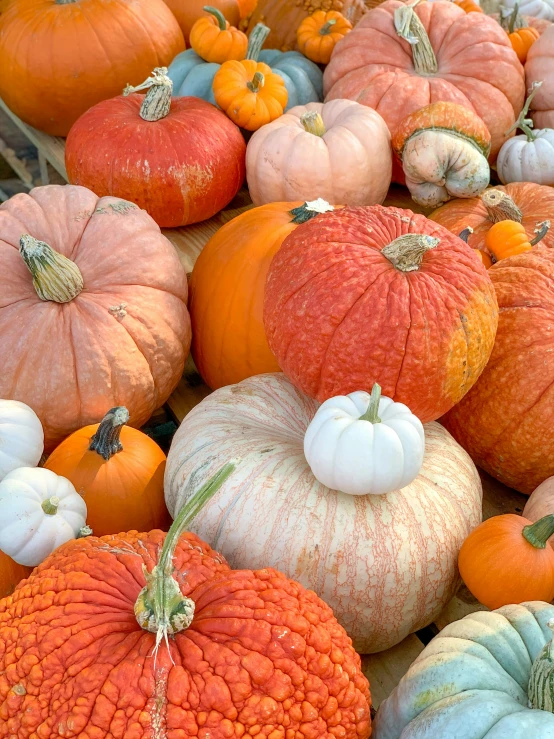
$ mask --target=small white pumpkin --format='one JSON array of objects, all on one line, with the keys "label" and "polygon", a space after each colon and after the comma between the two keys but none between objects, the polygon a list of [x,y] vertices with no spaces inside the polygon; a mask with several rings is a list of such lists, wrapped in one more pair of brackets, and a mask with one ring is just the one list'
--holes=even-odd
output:
[{"label": "small white pumpkin", "polygon": [[304,453],[314,476],[320,483],[332,489],[351,495],[381,495],[404,488],[416,478],[422,466],[425,448],[425,439],[423,426],[418,418],[403,403],[396,403],[390,398],[381,396],[381,387],[375,383],[371,394],[361,391],[328,399],[321,405],[307,429],[304,439]]},{"label": "small white pumpkin", "polygon": [[23,467],[10,472],[0,483],[0,549],[14,559],[18,564],[33,567],[39,564],[60,545],[77,536],[86,523],[87,509],[83,498],[78,494],[70,481],[47,469]]},{"label": "small white pumpkin", "polygon": [[507,140],[500,149],[497,162],[497,169],[500,180],[504,184],[515,182],[530,182],[550,186],[554,185],[554,129],[548,128],[533,131],[533,120],[527,117],[530,105],[542,82],[534,82],[529,95],[518,119],[508,133],[517,128],[521,129],[524,133]]},{"label": "small white pumpkin", "polygon": [[503,6],[508,9],[514,9],[517,3],[519,7],[519,14],[539,18],[551,21],[554,21],[554,0],[503,0]]},{"label": "small white pumpkin", "polygon": [[3,399],[0,402],[0,481],[11,471],[20,467],[35,467],[40,461],[44,448],[44,434],[40,420],[33,410],[27,405],[19,401]]}]

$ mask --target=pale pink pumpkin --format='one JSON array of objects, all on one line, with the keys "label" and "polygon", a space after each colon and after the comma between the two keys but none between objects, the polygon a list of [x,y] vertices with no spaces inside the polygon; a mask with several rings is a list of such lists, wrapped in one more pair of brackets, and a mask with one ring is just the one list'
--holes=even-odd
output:
[{"label": "pale pink pumpkin", "polygon": [[[491,158],[495,158],[505,138],[505,134],[514,122],[522,107],[525,95],[524,72],[505,31],[492,18],[480,13],[466,13],[452,2],[422,2],[413,8],[399,0],[388,0],[364,16],[353,30],[337,46],[325,71],[324,84],[326,99],[349,98],[375,109],[385,120],[393,134],[403,117],[427,105],[440,101],[457,103],[470,109],[483,119],[492,136]],[[412,46],[396,31],[395,18],[398,26],[405,22],[405,35],[419,38],[418,43]]]},{"label": "pale pink pumpkin", "polygon": [[549,27],[531,47],[528,53],[525,70],[528,89],[535,82],[542,81],[542,85],[534,97],[531,106],[531,113],[535,129],[554,128],[554,24]]},{"label": "pale pink pumpkin", "polygon": [[[163,236],[153,219],[136,205],[113,197],[100,198],[82,186],[50,186],[36,188],[28,194],[18,194],[0,206],[0,335],[2,339],[2,370],[0,374],[0,398],[20,400],[34,409],[44,427],[46,452],[79,427],[98,422],[110,407],[127,406],[133,427],[144,424],[155,409],[164,403],[180,379],[191,338],[187,301],[187,277],[170,242]],[[22,247],[20,239],[25,234],[30,236]]]},{"label": "pale pink pumpkin", "polygon": [[[554,477],[549,477],[540,484],[533,492],[530,496],[523,510],[523,517],[531,521],[535,522],[546,516],[554,513]],[[554,546],[554,536],[549,539],[551,545]]]}]

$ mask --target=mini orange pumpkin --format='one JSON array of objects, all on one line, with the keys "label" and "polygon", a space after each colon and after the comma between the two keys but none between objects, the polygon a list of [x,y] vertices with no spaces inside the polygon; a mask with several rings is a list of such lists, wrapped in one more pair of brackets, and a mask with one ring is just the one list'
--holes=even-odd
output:
[{"label": "mini orange pumpkin", "polygon": [[318,10],[302,22],[297,31],[297,44],[300,52],[313,62],[323,64],[328,64],[335,46],[352,28],[352,23],[339,12]]},{"label": "mini orange pumpkin", "polygon": [[203,59],[207,62],[220,64],[229,60],[241,60],[246,57],[248,45],[248,39],[245,33],[231,26],[221,11],[211,6],[205,6],[204,11],[210,15],[198,19],[191,30],[190,35],[190,43],[193,50]]},{"label": "mini orange pumpkin", "polygon": [[70,480],[87,504],[87,523],[97,537],[129,530],[145,531],[158,528],[166,529],[170,521],[164,501],[163,484],[166,460],[165,455],[155,442],[139,430],[125,426],[130,417],[127,409],[123,406],[110,409],[100,423],[79,429],[59,445],[47,460],[45,467]]},{"label": "mini orange pumpkin", "polygon": [[484,13],[483,9],[476,3],[471,0],[454,0],[454,4],[461,8],[464,12],[468,13],[475,12],[480,13]]},{"label": "mini orange pumpkin", "polygon": [[486,248],[496,261],[529,251],[544,238],[550,227],[550,222],[546,221],[537,225],[535,238],[530,240],[523,225],[515,221],[505,220],[497,223],[492,226],[487,233],[485,239]]},{"label": "mini orange pumpkin", "polygon": [[246,130],[253,131],[283,115],[288,99],[288,93],[283,79],[266,64],[252,60],[232,61],[223,63],[214,78],[213,89],[215,100],[233,122]]}]

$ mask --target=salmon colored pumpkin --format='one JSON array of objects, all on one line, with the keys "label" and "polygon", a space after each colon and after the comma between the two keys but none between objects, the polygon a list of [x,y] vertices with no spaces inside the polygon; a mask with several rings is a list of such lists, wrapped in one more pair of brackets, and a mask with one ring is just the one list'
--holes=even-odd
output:
[{"label": "salmon colored pumpkin", "polygon": [[[99,104],[82,116],[73,127],[66,142],[65,159],[69,182],[85,186],[100,196],[113,195],[133,202],[148,212],[160,226],[171,228],[198,222],[212,217],[231,201],[242,185],[245,173],[245,143],[240,131],[221,112],[205,101],[189,97],[171,98],[172,84],[165,68],[158,68],[143,84],[126,90],[124,95]],[[147,95],[125,95],[149,87]]]},{"label": "salmon colored pumpkin", "polygon": [[542,80],[543,84],[532,102],[532,117],[535,129],[554,128],[554,25],[551,25],[531,47],[528,53],[525,70],[528,89],[534,83]]},{"label": "salmon colored pumpkin", "polygon": [[[547,515],[554,513],[554,477],[549,477],[536,488],[530,496],[523,510],[523,516],[533,522],[537,521]],[[550,538],[549,542],[554,546],[554,539]]]},{"label": "salmon colored pumpkin", "polygon": [[47,453],[74,431],[100,419],[108,408],[124,404],[129,410],[131,425],[142,426],[167,399],[181,377],[190,343],[190,322],[186,306],[187,292],[186,275],[172,246],[149,215],[131,203],[113,197],[99,198],[83,187],[54,185],[36,188],[28,194],[18,194],[0,206],[0,334],[2,338],[2,371],[0,375],[0,398],[19,400],[32,407],[42,422]]},{"label": "salmon colored pumpkin", "polygon": [[31,574],[32,568],[17,564],[12,558],[0,550],[0,600],[12,594],[20,582]]},{"label": "salmon colored pumpkin", "polygon": [[269,345],[282,369],[296,386],[318,401],[370,387],[378,381],[384,395],[408,406],[424,424],[441,416],[467,393],[484,369],[492,349],[498,318],[494,288],[481,261],[461,240],[419,214],[397,208],[376,206],[364,208],[347,208],[323,215],[290,233],[271,263],[266,284],[264,322]]},{"label": "salmon colored pumpkin", "polygon": [[168,64],[184,47],[183,36],[174,17],[162,0],[75,0],[13,0],[0,19],[0,96],[12,111],[28,124],[51,135],[66,136],[74,122],[87,110],[98,103],[119,94],[126,84],[139,84],[155,67]]},{"label": "salmon colored pumpkin", "polygon": [[[325,99],[345,98],[352,99],[375,109],[383,116],[393,136],[402,118],[433,102],[452,102],[468,107],[484,121],[492,137],[491,158],[495,158],[505,138],[505,133],[515,121],[522,107],[525,94],[523,69],[504,31],[488,16],[478,13],[466,13],[452,2],[428,2],[406,4],[398,0],[388,0],[367,14],[337,48],[324,74]],[[411,46],[407,39],[418,40]]]},{"label": "salmon colored pumpkin", "polygon": [[502,221],[493,225],[486,235],[485,245],[489,253],[493,255],[495,262],[516,255],[528,252],[545,237],[549,230],[550,226],[549,222],[537,225],[535,238],[530,240],[527,236],[524,226],[520,223],[513,221]]},{"label": "salmon colored pumpkin", "polygon": [[128,427],[129,413],[125,407],[111,408],[100,424],[90,425],[75,432],[58,446],[43,466],[70,480],[87,505],[87,524],[96,536],[118,533],[130,529],[141,531],[168,527],[169,518],[164,501],[163,482],[166,456],[155,442],[139,430]]},{"label": "salmon colored pumpkin", "polygon": [[190,281],[190,307],[193,335],[192,352],[196,367],[207,385],[213,389],[238,382],[253,375],[279,371],[278,364],[268,345],[263,324],[263,304],[266,276],[272,259],[287,235],[303,223],[332,207],[321,201],[303,204],[299,201],[294,203],[271,203],[245,212],[219,229],[202,250],[194,266]]},{"label": "salmon colored pumpkin", "polygon": [[321,64],[328,64],[335,46],[352,28],[352,23],[337,11],[326,11],[318,10],[303,21],[297,31],[297,42],[299,51],[312,61]]},{"label": "salmon colored pumpkin", "polygon": [[527,601],[552,601],[554,597],[554,550],[546,543],[554,531],[554,514],[549,515],[534,523],[520,515],[506,514],[489,518],[473,530],[461,546],[458,562],[459,570],[466,586],[479,602],[491,609]]},{"label": "salmon colored pumpkin", "polygon": [[248,45],[248,39],[246,35],[236,28],[230,26],[221,12],[216,8],[206,5],[203,10],[209,15],[198,19],[191,30],[190,43],[193,50],[208,63],[216,63],[220,64],[231,59],[240,60],[245,58]]},{"label": "salmon colored pumpkin", "polygon": [[[537,224],[549,220],[554,223],[554,188],[527,182],[515,182],[502,186],[497,186],[486,191],[478,198],[452,200],[431,213],[429,217],[458,236],[465,228],[471,227],[468,243],[473,249],[484,249],[487,232],[493,224],[503,220],[510,220],[522,223],[529,239],[535,238]],[[543,246],[554,247],[554,233],[549,230],[542,242]]]},{"label": "salmon colored pumpkin", "polygon": [[[186,508],[167,536],[160,531],[127,533],[100,538],[90,537],[61,546],[9,597],[0,602],[0,736],[89,736],[97,739],[145,737],[276,737],[285,725],[290,736],[368,739],[371,732],[369,687],[352,644],[329,607],[314,594],[275,570],[232,570],[223,558],[192,533],[181,533],[191,520],[194,506]],[[228,464],[213,481],[199,490],[195,499],[196,509],[216,491],[234,466]]]},{"label": "salmon colored pumpkin", "polygon": [[554,474],[554,333],[552,329],[554,321],[554,251],[540,247],[494,264],[487,272],[494,286],[500,310],[499,324],[493,351],[488,365],[474,387],[443,420],[447,428],[481,468],[507,485],[528,495],[543,481]]}]

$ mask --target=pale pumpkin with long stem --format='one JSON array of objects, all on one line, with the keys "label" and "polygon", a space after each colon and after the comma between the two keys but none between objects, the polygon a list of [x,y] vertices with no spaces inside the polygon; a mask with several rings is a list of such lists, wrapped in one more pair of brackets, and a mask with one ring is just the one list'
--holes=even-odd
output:
[{"label": "pale pumpkin with long stem", "polygon": [[194,25],[190,34],[190,41],[192,49],[206,62],[220,64],[230,59],[240,60],[245,58],[247,52],[248,42],[247,36],[237,28],[231,27],[221,12],[216,8],[205,5],[204,10],[208,15],[199,19]]},{"label": "pale pumpkin with long stem", "polygon": [[316,63],[323,64],[328,64],[335,46],[352,28],[352,23],[337,11],[326,11],[318,10],[302,22],[297,31],[297,42],[300,52]]},{"label": "pale pumpkin with long stem", "polygon": [[82,428],[74,433],[57,447],[45,463],[45,467],[70,480],[87,504],[87,523],[97,537],[127,530],[167,529],[169,520],[164,501],[163,482],[166,459],[165,455],[156,443],[140,431],[126,426],[130,415],[125,407],[115,407],[108,411],[100,423]]}]

